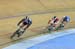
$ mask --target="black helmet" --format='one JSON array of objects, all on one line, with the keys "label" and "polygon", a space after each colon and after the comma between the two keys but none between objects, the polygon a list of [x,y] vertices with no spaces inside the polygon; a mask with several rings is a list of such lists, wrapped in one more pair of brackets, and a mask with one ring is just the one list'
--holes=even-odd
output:
[{"label": "black helmet", "polygon": [[26,20],[27,19],[30,17],[26,16]]},{"label": "black helmet", "polygon": [[54,18],[58,17],[56,16],[52,17]]}]

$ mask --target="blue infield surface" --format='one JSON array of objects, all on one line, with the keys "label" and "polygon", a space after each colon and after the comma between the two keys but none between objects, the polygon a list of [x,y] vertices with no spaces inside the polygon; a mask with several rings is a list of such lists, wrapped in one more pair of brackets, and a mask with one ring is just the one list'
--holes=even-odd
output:
[{"label": "blue infield surface", "polygon": [[73,34],[69,34],[64,36],[59,37],[49,40],[46,41],[33,46],[27,49],[75,49],[75,33],[71,33]]}]

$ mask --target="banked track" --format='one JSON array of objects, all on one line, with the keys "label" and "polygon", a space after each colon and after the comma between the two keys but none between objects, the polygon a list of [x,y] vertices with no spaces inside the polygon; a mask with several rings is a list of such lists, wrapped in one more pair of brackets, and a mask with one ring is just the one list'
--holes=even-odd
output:
[{"label": "banked track", "polygon": [[60,9],[50,9],[43,11],[33,11],[25,13],[23,12],[17,14],[12,16],[1,17],[0,20],[12,18],[18,17],[22,16],[20,17],[28,15],[32,15],[45,14],[51,13],[64,12],[75,12],[75,8],[63,8],[65,9],[62,8]]}]

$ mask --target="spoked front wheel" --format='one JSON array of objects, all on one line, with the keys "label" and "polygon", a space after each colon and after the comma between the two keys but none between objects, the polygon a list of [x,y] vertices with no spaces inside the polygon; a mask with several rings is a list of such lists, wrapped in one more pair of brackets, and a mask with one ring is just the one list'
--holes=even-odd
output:
[{"label": "spoked front wheel", "polygon": [[50,32],[51,33],[54,29],[54,27],[52,26],[48,26],[48,32]]},{"label": "spoked front wheel", "polygon": [[17,35],[18,38],[21,34],[20,33],[20,29],[19,29],[15,31],[11,37],[11,39]]},{"label": "spoked front wheel", "polygon": [[64,29],[64,24],[60,24],[56,29],[56,30],[60,30]]}]

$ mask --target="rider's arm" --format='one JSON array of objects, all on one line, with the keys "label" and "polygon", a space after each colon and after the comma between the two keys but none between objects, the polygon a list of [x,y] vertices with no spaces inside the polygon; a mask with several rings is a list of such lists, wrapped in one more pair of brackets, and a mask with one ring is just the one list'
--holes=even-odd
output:
[{"label": "rider's arm", "polygon": [[54,23],[55,25],[59,24],[59,19],[56,19],[56,22]]},{"label": "rider's arm", "polygon": [[19,20],[19,23],[17,25],[19,26],[24,20],[23,18],[20,22]]},{"label": "rider's arm", "polygon": [[51,20],[50,21],[49,19],[48,24],[50,24]]},{"label": "rider's arm", "polygon": [[57,24],[60,22],[58,21],[56,22],[54,23]]},{"label": "rider's arm", "polygon": [[62,23],[65,18],[64,15],[61,19],[61,21]]}]

